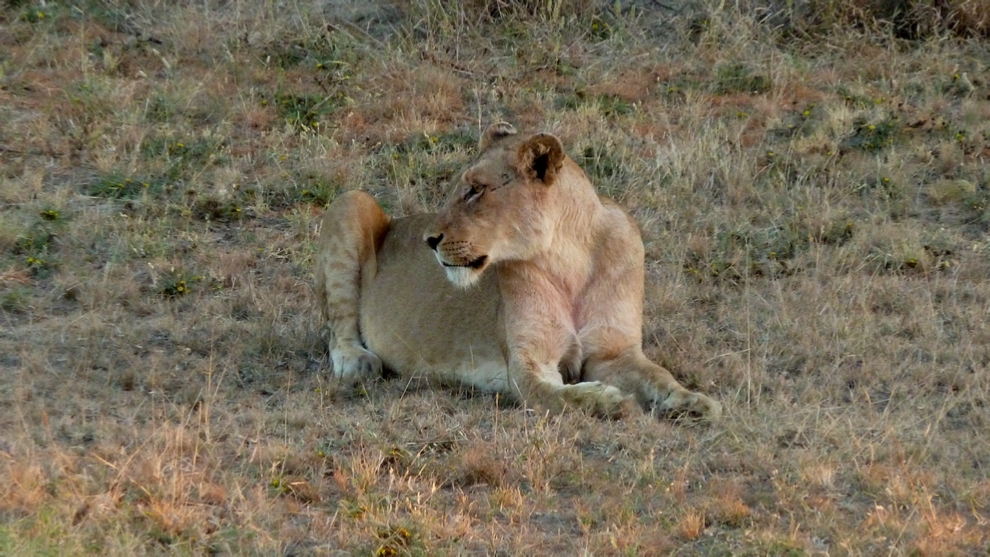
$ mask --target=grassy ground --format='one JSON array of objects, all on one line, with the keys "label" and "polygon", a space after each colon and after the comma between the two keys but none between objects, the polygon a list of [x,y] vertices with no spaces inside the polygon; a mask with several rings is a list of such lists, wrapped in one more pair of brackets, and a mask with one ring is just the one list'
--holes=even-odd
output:
[{"label": "grassy ground", "polygon": [[[910,35],[882,22],[816,21],[803,28],[759,9],[674,9],[652,1],[598,9],[596,3],[415,1],[397,6],[341,2],[78,2],[7,2],[0,26],[0,554],[502,554],[983,554],[990,549],[990,377],[990,53],[987,42],[947,26]],[[635,214],[647,244],[646,350],[688,384],[723,401],[728,416],[713,428],[686,426],[648,416],[608,423],[574,413],[548,419],[483,395],[412,385],[398,379],[346,392],[329,381],[310,279],[321,207],[341,190],[365,188],[397,215],[436,207],[449,181],[469,159],[479,130],[496,117],[557,134],[601,190]]]}]

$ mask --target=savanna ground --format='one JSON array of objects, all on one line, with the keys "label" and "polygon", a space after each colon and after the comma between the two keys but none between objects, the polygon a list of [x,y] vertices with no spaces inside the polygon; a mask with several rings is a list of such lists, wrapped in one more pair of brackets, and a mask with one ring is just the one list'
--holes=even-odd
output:
[{"label": "savanna ground", "polygon": [[[0,553],[5,554],[612,554],[986,554],[990,545],[990,240],[990,57],[986,2],[902,3],[915,11],[851,2],[724,7],[699,4],[414,0],[407,3],[6,1],[0,22]],[[341,190],[364,188],[395,214],[434,209],[486,123],[498,118],[558,134],[601,191],[636,215],[647,246],[646,350],[689,385],[723,401],[727,416],[710,427],[645,416],[610,423],[576,413],[544,417],[484,395],[391,380],[345,390],[331,381],[310,279],[316,235],[323,206]]]}]

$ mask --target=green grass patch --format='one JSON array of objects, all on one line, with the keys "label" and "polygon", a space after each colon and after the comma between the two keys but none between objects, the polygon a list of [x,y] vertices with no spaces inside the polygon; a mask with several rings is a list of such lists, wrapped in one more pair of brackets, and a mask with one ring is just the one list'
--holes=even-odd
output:
[{"label": "green grass patch", "polygon": [[[325,118],[341,107],[346,105],[352,100],[342,92],[332,93],[328,95],[297,94],[286,92],[276,92],[273,98],[277,113],[288,124],[298,129],[305,129],[313,131],[319,131],[320,126],[325,124]],[[262,102],[267,104],[267,99]]]},{"label": "green grass patch", "polygon": [[609,118],[627,115],[633,113],[635,109],[634,104],[616,95],[606,95],[604,94],[599,96],[597,100],[599,109],[604,117]]},{"label": "green grass patch", "polygon": [[212,137],[203,137],[186,139],[167,137],[153,137],[143,140],[140,149],[143,157],[149,160],[160,161],[162,169],[158,179],[173,182],[184,178],[188,178],[208,167],[226,164],[224,153],[225,143]]},{"label": "green grass patch", "polygon": [[345,34],[320,33],[298,37],[294,40],[288,39],[277,41],[269,45],[262,50],[262,61],[266,64],[282,69],[288,69],[301,66],[315,68],[319,70],[331,70],[349,65],[356,62],[356,54],[350,41]]},{"label": "green grass patch", "polygon": [[156,288],[156,292],[162,297],[168,299],[173,299],[185,296],[191,293],[207,279],[202,275],[193,274],[180,270],[172,269],[160,276],[157,281]]},{"label": "green grass patch", "polygon": [[845,105],[853,108],[862,110],[871,108],[882,103],[885,99],[881,98],[872,98],[864,94],[856,92],[844,86],[840,86],[836,88],[836,92],[843,101]]},{"label": "green grass patch", "polygon": [[458,128],[453,130],[435,135],[423,134],[413,134],[404,142],[398,144],[395,148],[395,153],[402,155],[421,154],[447,154],[472,150],[478,145],[478,136],[473,130],[465,128]]},{"label": "green grass patch", "polygon": [[875,122],[861,117],[854,122],[853,132],[840,142],[840,148],[853,149],[873,153],[887,149],[894,144],[900,133],[901,123],[898,116],[887,114],[884,118]]},{"label": "green grass patch", "polygon": [[[261,198],[266,205],[274,209],[284,209],[299,204],[313,205],[319,207],[325,207],[341,189],[342,185],[333,178],[314,171],[300,169],[289,173],[287,179],[282,181],[277,185],[261,190]],[[253,189],[249,188],[241,192],[233,202],[248,203],[249,199],[257,195]]]},{"label": "green grass patch", "polygon": [[51,228],[40,224],[36,224],[30,228],[28,232],[18,237],[14,249],[14,253],[20,255],[39,255],[44,253],[53,248],[53,244],[58,234]]},{"label": "green grass patch", "polygon": [[565,110],[575,110],[583,106],[594,104],[605,118],[631,114],[635,109],[634,104],[616,95],[605,94],[597,95],[589,95],[582,87],[559,94],[556,103],[558,108]]},{"label": "green grass patch", "polygon": [[[179,113],[173,101],[160,91],[151,95],[145,103],[144,112],[144,117],[148,122],[160,124],[171,122]],[[142,145],[142,150],[144,149],[144,145]]]},{"label": "green grass patch", "polygon": [[735,283],[757,278],[777,277],[790,275],[794,270],[792,261],[815,244],[831,246],[842,246],[854,238],[855,226],[851,219],[835,218],[823,225],[810,223],[800,214],[795,214],[786,224],[774,226],[763,226],[745,225],[733,227],[721,227],[715,231],[711,241],[701,249],[688,249],[683,267],[687,274]]},{"label": "green grass patch", "polygon": [[148,193],[158,193],[165,187],[162,183],[140,178],[126,177],[112,174],[99,178],[84,188],[84,194],[105,199],[136,199]]},{"label": "green grass patch", "polygon": [[198,196],[193,203],[192,210],[192,216],[199,220],[218,222],[227,222],[241,219],[245,215],[242,205],[235,200],[231,199],[224,199],[219,196],[214,195]]},{"label": "green grass patch", "polygon": [[658,92],[660,97],[668,101],[677,103],[685,101],[689,92],[700,90],[703,86],[703,81],[701,77],[694,72],[682,72],[658,83]]},{"label": "green grass patch", "polygon": [[13,247],[12,252],[21,259],[21,263],[30,271],[31,275],[37,278],[49,278],[58,266],[55,256],[58,238],[62,230],[65,219],[62,213],[55,209],[50,208],[39,211],[38,218],[27,230],[16,237]]},{"label": "green grass patch", "polygon": [[81,15],[94,21],[111,31],[120,32],[125,32],[132,28],[127,25],[134,21],[134,8],[137,4],[131,1],[115,2],[109,2],[102,0],[76,0],[71,7],[74,14]]},{"label": "green grass patch", "polygon": [[615,28],[613,22],[608,21],[609,18],[604,17],[600,14],[592,17],[590,22],[587,25],[588,36],[595,41],[604,41],[610,39],[615,33]]},{"label": "green grass patch", "polygon": [[433,206],[441,201],[447,193],[449,184],[463,167],[477,144],[477,139],[464,130],[454,130],[448,133],[432,136],[418,134],[411,136],[404,143],[384,148],[377,155],[372,165],[377,179],[404,188],[413,187],[418,190],[418,198],[427,206]]},{"label": "green grass patch", "polygon": [[625,171],[624,161],[605,145],[588,145],[582,150],[576,160],[594,182],[601,186],[603,182],[607,182],[622,175]]},{"label": "green grass patch", "polygon": [[767,130],[767,138],[773,141],[781,141],[790,139],[796,137],[806,137],[811,135],[820,128],[821,123],[825,116],[824,111],[815,103],[810,103],[800,109],[792,112],[787,115],[780,126],[773,128]]},{"label": "green grass patch", "polygon": [[319,207],[326,207],[336,194],[338,190],[337,186],[333,185],[326,181],[317,180],[310,183],[310,187],[300,190],[300,200],[305,203]]},{"label": "green grass patch", "polygon": [[733,63],[718,66],[711,86],[711,92],[722,95],[736,93],[765,94],[773,89],[773,79],[767,74],[761,73],[754,70],[746,64],[740,63]]},{"label": "green grass patch", "polygon": [[0,309],[7,312],[12,313],[23,314],[29,312],[31,307],[32,293],[32,289],[24,286],[15,286],[4,291],[0,296]]},{"label": "green grass patch", "polygon": [[872,178],[865,181],[856,188],[862,195],[872,196],[887,200],[899,200],[904,198],[905,193],[903,184],[896,180],[890,177],[881,175]]},{"label": "green grass patch", "polygon": [[[24,7],[19,17],[20,20],[31,24],[47,23],[53,19],[54,14],[51,8],[43,5],[32,5]],[[12,8],[19,7],[20,2],[10,2]]]}]

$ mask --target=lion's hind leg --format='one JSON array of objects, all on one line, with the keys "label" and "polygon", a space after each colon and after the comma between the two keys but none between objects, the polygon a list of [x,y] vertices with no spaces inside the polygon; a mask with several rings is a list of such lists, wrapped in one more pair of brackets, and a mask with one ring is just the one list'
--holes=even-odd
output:
[{"label": "lion's hind leg", "polygon": [[673,377],[668,370],[652,362],[644,355],[639,347],[630,347],[615,357],[603,360],[590,358],[585,367],[584,380],[598,381],[615,386],[624,391],[634,393],[639,403],[646,408],[656,408],[659,412],[695,417],[707,420],[714,420],[720,417],[722,412],[722,405],[706,395],[688,390]]},{"label": "lion's hind leg", "polygon": [[350,191],[337,196],[324,213],[315,269],[315,292],[320,304],[323,318],[330,335],[330,357],[334,377],[353,381],[381,376],[382,363],[379,357],[364,347],[360,335],[359,314],[362,285],[375,276],[376,268],[376,253],[388,229],[390,220],[371,195],[358,191]]}]

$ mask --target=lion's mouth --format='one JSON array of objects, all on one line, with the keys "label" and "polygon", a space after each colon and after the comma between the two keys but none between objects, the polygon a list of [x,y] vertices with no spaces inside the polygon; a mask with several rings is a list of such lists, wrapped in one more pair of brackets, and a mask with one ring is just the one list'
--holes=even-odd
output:
[{"label": "lion's mouth", "polygon": [[474,269],[479,269],[484,266],[487,260],[487,256],[481,256],[474,260],[473,260],[466,264],[462,265],[458,265],[452,264],[445,262],[441,262],[444,267],[454,268],[459,267],[464,267]]}]

